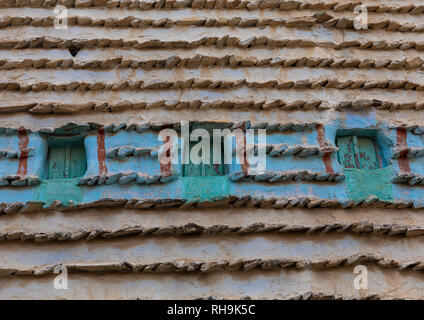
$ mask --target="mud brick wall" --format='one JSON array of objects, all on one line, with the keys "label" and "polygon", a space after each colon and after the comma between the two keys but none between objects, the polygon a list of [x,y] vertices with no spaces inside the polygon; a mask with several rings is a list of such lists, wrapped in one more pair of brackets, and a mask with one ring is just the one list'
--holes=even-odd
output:
[{"label": "mud brick wall", "polygon": [[[416,0],[351,1],[313,0],[162,0],[158,1],[110,0],[0,0],[0,298],[100,298],[113,299],[158,298],[361,299],[424,299],[422,236],[424,232],[424,4]],[[162,167],[157,157],[163,142],[157,137],[163,128],[179,129],[182,120],[201,126],[266,130],[266,171],[249,175],[244,164],[228,164],[224,177],[183,177],[182,162]],[[51,145],[67,138],[80,140],[86,153],[85,174],[72,180],[72,185],[48,179],[49,155]],[[380,156],[381,168],[372,172],[345,168],[339,158],[338,137],[347,135],[373,138]],[[69,291],[53,289],[54,266],[66,265],[70,274]],[[368,266],[368,290],[355,290],[353,267],[361,264]],[[68,7],[68,29],[54,28],[56,4]],[[357,5],[368,7],[368,29],[354,29]]]}]

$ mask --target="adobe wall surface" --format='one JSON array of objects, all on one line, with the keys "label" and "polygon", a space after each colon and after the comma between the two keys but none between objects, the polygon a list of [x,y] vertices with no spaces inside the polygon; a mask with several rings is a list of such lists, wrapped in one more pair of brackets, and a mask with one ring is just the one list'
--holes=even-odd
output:
[{"label": "adobe wall surface", "polygon": [[[0,298],[61,299],[162,299],[227,298],[292,299],[338,298],[424,299],[423,277],[424,261],[423,242],[424,121],[424,5],[419,1],[370,0],[358,1],[253,1],[199,0],[175,1],[77,0],[53,1],[0,0]],[[267,129],[266,172],[249,176],[243,164],[231,164],[224,179],[194,184],[183,177],[181,162],[170,167],[160,166],[157,156],[162,143],[157,137],[162,128],[178,128],[184,120],[196,125],[235,129]],[[46,166],[50,137],[81,135],[87,155],[87,172],[77,180],[71,195],[48,186]],[[383,183],[371,191],[365,176],[357,182],[338,161],[336,137],[345,132],[371,136],[377,141],[384,163]],[[69,290],[56,290],[53,286],[56,265],[66,265],[69,271]],[[368,290],[356,290],[353,285],[355,265],[368,266]],[[354,29],[354,8],[362,3],[368,7],[368,30]],[[68,7],[68,30],[54,28],[54,8],[58,3]]]}]

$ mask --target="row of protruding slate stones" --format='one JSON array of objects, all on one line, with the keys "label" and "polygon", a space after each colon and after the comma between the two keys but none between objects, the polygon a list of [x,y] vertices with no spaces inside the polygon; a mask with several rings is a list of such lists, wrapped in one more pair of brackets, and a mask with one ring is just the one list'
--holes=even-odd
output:
[{"label": "row of protruding slate stones", "polygon": [[[281,56],[275,56],[271,58],[263,58],[252,56],[243,57],[228,54],[224,56],[208,55],[197,54],[191,57],[182,57],[175,55],[169,56],[168,58],[152,59],[112,57],[112,58],[86,60],[67,58],[46,58],[20,59],[14,60],[14,57],[0,60],[0,70],[8,70],[24,68],[62,68],[85,69],[108,69],[117,68],[146,69],[161,68],[171,69],[175,68],[226,67],[232,68],[253,67],[271,67],[300,68],[304,67],[319,68],[357,68],[361,69],[376,68],[378,69],[385,68],[393,70],[400,69],[406,69],[408,70],[419,69],[423,70],[424,60],[419,57],[401,60],[379,59],[337,58],[331,58],[308,56],[304,56],[300,55],[292,58]],[[389,84],[389,88],[396,86],[403,87],[402,83],[406,84],[407,80],[395,80]],[[69,86],[76,87],[74,83]],[[126,87],[132,87],[129,83]]]},{"label": "row of protruding slate stones", "polygon": [[390,42],[383,40],[370,41],[366,40],[330,41],[326,40],[324,41],[296,38],[298,39],[276,38],[271,38],[263,36],[258,37],[254,36],[242,39],[238,37],[231,37],[228,34],[222,37],[210,36],[206,36],[200,39],[184,40],[177,41],[171,40],[149,39],[136,40],[124,38],[115,39],[99,38],[94,39],[78,38],[68,39],[56,37],[44,36],[27,39],[7,38],[0,38],[0,48],[5,49],[48,48],[57,48],[61,49],[68,48],[88,49],[93,48],[103,48],[107,47],[116,48],[132,48],[140,50],[151,49],[179,49],[186,48],[193,49],[205,46],[215,46],[219,48],[228,47],[246,48],[255,47],[281,48],[288,47],[315,47],[340,49],[349,48],[357,48],[363,50],[408,50],[413,49],[420,50],[424,50],[424,41],[394,41]]},{"label": "row of protruding slate stones", "polygon": [[[409,90],[424,91],[424,84],[406,80],[400,81],[394,81],[390,79],[378,80],[340,80],[335,78],[315,79],[309,79],[281,81],[276,80],[260,81],[249,81],[248,79],[226,80],[213,80],[206,78],[192,78],[183,80],[162,80],[158,79],[152,80],[122,80],[110,83],[104,82],[69,81],[60,83],[56,82],[48,82],[24,83],[17,81],[8,81],[0,82],[0,91],[42,92],[43,91],[76,91],[80,92],[109,91],[122,91],[129,90],[133,91],[156,90],[183,90],[188,89],[223,90],[244,88],[259,89],[270,89],[281,90],[296,89],[300,90],[325,88],[327,89],[350,90],[384,89]],[[180,103],[177,99],[174,104]],[[168,107],[172,108],[171,102]]]},{"label": "row of protruding slate stones", "polygon": [[0,203],[0,212],[7,215],[53,210],[65,211],[72,210],[80,210],[96,208],[115,208],[138,209],[160,209],[173,208],[186,209],[197,208],[230,207],[241,208],[241,207],[256,208],[270,208],[274,209],[301,208],[307,209],[326,208],[338,208],[345,209],[371,207],[390,209],[424,209],[424,201],[402,200],[381,200],[376,197],[370,197],[366,199],[357,200],[347,199],[324,199],[300,196],[294,197],[271,197],[267,198],[262,196],[253,197],[249,196],[230,196],[228,197],[219,197],[215,199],[205,200],[199,200],[197,199],[189,201],[180,198],[170,199],[119,199],[103,198],[95,201],[89,202],[74,203],[71,201],[64,203],[58,200],[48,203],[41,201],[15,202],[9,203]]},{"label": "row of protruding slate stones", "polygon": [[[397,127],[390,127],[390,129],[395,130],[399,128],[400,127],[409,132],[416,135],[423,135],[424,133],[424,126],[412,125],[404,124],[404,125]],[[424,103],[423,105],[423,110],[424,108]]]},{"label": "row of protruding slate stones", "polygon": [[[134,182],[138,184],[144,184],[165,183],[177,179],[179,174],[175,172],[167,175],[166,174],[150,175],[138,172],[123,172],[109,175],[86,177],[79,179],[78,184],[92,186],[92,185],[113,184],[118,183],[122,185],[129,184]],[[40,177],[31,175],[27,176],[11,175],[0,178],[0,187],[7,187],[5,186],[17,187],[38,185],[43,181]]]},{"label": "row of protruding slate stones", "polygon": [[[346,2],[334,1],[310,1],[304,0],[300,1],[296,0],[258,0],[254,1],[246,0],[218,0],[214,1],[198,0],[155,0],[151,1],[139,0],[59,0],[4,0],[0,2],[0,7],[6,8],[30,6],[36,8],[52,8],[60,4],[70,7],[81,8],[100,7],[130,9],[147,10],[170,9],[180,9],[184,8],[199,9],[242,9],[253,10],[262,9],[287,11],[294,10],[332,10],[336,12],[345,11],[354,11],[355,7],[363,4],[363,1],[350,1]],[[365,5],[368,11],[372,12],[410,14],[417,15],[424,12],[424,5],[407,3],[401,4],[373,4]]]},{"label": "row of protruding slate stones", "polygon": [[[401,261],[390,259],[374,254],[356,254],[348,256],[333,258],[322,258],[318,260],[295,259],[291,258],[257,259],[242,260],[230,261],[226,260],[210,261],[176,261],[158,262],[149,264],[133,263],[125,261],[108,262],[100,263],[74,263],[64,264],[69,272],[144,272],[149,273],[153,272],[157,273],[180,272],[200,272],[204,273],[219,272],[248,271],[253,269],[272,270],[289,268],[293,268],[302,270],[309,269],[324,269],[328,268],[353,266],[359,264],[373,264],[385,268],[401,270],[423,271],[424,267],[424,261]],[[19,275],[34,275],[38,276],[52,273],[56,266],[54,265],[44,265],[30,268],[0,268],[0,274]]]},{"label": "row of protruding slate stones", "polygon": [[336,172],[329,173],[323,172],[312,172],[305,170],[300,171],[289,171],[275,172],[271,171],[267,172],[252,174],[247,174],[243,171],[235,172],[229,175],[231,181],[236,182],[249,181],[251,180],[256,181],[273,183],[274,182],[297,181],[312,181],[321,182],[325,181],[332,182],[342,182],[345,178],[344,174]]},{"label": "row of protruding slate stones", "polygon": [[[16,159],[21,158],[22,152],[17,150],[0,149],[0,158],[12,159]],[[35,154],[35,148],[28,148],[27,152],[25,152],[25,156],[28,157],[33,157]]]},{"label": "row of protruding slate stones", "polygon": [[[356,30],[354,19],[346,17],[335,17],[325,12],[318,12],[311,16],[294,17],[264,18],[245,18],[238,16],[229,18],[221,17],[218,19],[202,17],[192,17],[181,19],[170,19],[166,18],[154,19],[143,19],[132,16],[127,16],[103,18],[93,18],[89,16],[69,16],[67,22],[69,26],[99,27],[116,28],[169,28],[175,26],[221,27],[225,26],[245,28],[249,27],[280,26],[284,26],[288,28],[309,28],[315,25],[324,23],[324,27],[342,29],[351,29]],[[50,27],[55,25],[55,16],[53,15],[48,17],[14,16],[3,16],[0,22],[0,28],[15,26]],[[368,28],[375,30],[382,30],[402,32],[423,32],[424,28],[423,24],[403,23],[399,21],[386,19],[380,21],[368,21]]]},{"label": "row of protruding slate stones", "polygon": [[[378,294],[363,295],[357,296],[348,296],[340,294],[329,293],[319,292],[314,292],[308,291],[308,292],[288,297],[284,297],[284,300],[384,300],[405,300],[407,299],[402,299],[390,297],[385,297]],[[193,299],[195,300],[231,300],[235,299],[232,296],[228,299],[226,297],[212,296],[202,297]],[[263,295],[257,298],[249,296],[241,296],[239,300],[257,300],[264,299]],[[136,297],[129,300],[143,300],[137,297]],[[270,299],[274,297],[265,297]]]},{"label": "row of protruding slate stones", "polygon": [[121,185],[125,185],[133,183],[140,184],[145,184],[166,183],[177,179],[180,173],[174,170],[174,171],[168,174],[162,174],[149,175],[144,173],[138,172],[123,172],[112,174],[96,176],[84,177],[79,180],[78,184],[91,186],[96,185],[108,185],[117,183]]},{"label": "row of protruding slate stones", "polygon": [[27,186],[31,186],[40,184],[42,180],[40,177],[32,175],[27,176],[13,175],[8,175],[10,176],[1,177],[0,180],[0,187],[10,186],[15,187]]},{"label": "row of protruding slate stones", "polygon": [[[33,102],[20,105],[16,105],[0,109],[0,113],[21,112],[27,112],[37,114],[46,114],[55,113],[70,114],[82,112],[120,112],[125,110],[152,109],[178,110],[183,109],[195,109],[199,110],[220,109],[225,109],[229,110],[234,109],[248,109],[253,111],[277,109],[288,112],[295,111],[308,111],[313,110],[322,111],[326,111],[331,109],[343,112],[347,109],[357,110],[361,111],[372,108],[379,110],[395,111],[398,110],[413,110],[418,111],[424,109],[424,103],[415,101],[411,102],[398,102],[374,100],[365,100],[345,101],[335,104],[321,100],[298,100],[287,102],[280,99],[267,100],[227,100],[205,101],[197,100],[187,101],[173,100],[143,101],[132,102],[128,101],[123,101],[115,103],[100,102],[89,102],[82,104],[65,104],[60,102],[48,103],[43,103]],[[119,125],[114,125],[113,130],[118,130]],[[42,128],[48,134],[49,128]]]},{"label": "row of protruding slate stones", "polygon": [[418,185],[416,184],[424,185],[424,175],[420,175],[411,173],[406,173],[408,174],[401,174],[392,179],[393,184],[394,183],[397,183],[413,185]]},{"label": "row of protruding slate stones", "polygon": [[[230,181],[239,182],[253,181],[274,183],[277,182],[298,181],[325,182],[342,182],[345,178],[344,174],[340,173],[311,172],[303,170],[303,171],[267,172],[252,174],[247,174],[243,171],[235,172],[229,175]],[[166,183],[177,179],[181,175],[175,170],[168,174],[162,174],[150,175],[139,172],[123,172],[107,175],[84,177],[78,180],[78,184],[90,186],[97,185],[105,185],[116,184],[125,185],[133,183],[140,184],[145,184]],[[42,181],[41,177],[31,175],[22,177],[18,175],[11,175],[0,178],[0,187],[5,186],[19,187],[20,186],[31,186],[40,184]],[[424,176],[413,174],[401,174],[392,179],[392,183],[406,183],[410,185],[424,184]]]},{"label": "row of protruding slate stones", "polygon": [[[102,124],[90,122],[88,123],[78,123],[70,122],[62,126],[55,128],[47,127],[36,130],[26,129],[27,134],[36,132],[47,135],[72,135],[80,133],[95,131],[102,127],[105,133],[116,133],[122,130],[142,133],[148,130],[159,131],[163,129],[170,128],[180,131],[181,129],[181,122],[169,123],[153,123],[149,122],[139,123],[120,123],[116,124],[114,123],[103,126]],[[268,131],[279,132],[302,131],[314,128],[320,124],[315,122],[299,123],[294,123],[290,122],[286,123],[275,122],[275,123],[245,121],[240,123],[217,121],[191,121],[190,125],[194,124],[199,125],[212,125],[215,123],[221,128],[238,129],[236,128],[251,129],[265,129]],[[0,134],[10,135],[14,135],[18,134],[19,127],[0,127]],[[29,152],[32,152],[30,147]]]},{"label": "row of protruding slate stones", "polygon": [[133,156],[135,157],[148,156],[153,157],[157,157],[158,155],[159,147],[153,148],[143,147],[135,148],[137,147],[127,146],[121,146],[117,147],[111,148],[107,150],[106,155],[109,158],[116,159],[114,158],[122,159]]},{"label": "row of protruding slate stones", "polygon": [[[323,125],[317,122],[294,123],[290,122],[283,123],[279,122],[257,122],[245,121],[236,123],[232,122],[212,121],[193,121],[189,124],[199,124],[197,125],[217,123],[220,127],[224,127],[232,129],[242,128],[249,129],[265,129],[271,132],[278,132],[303,131],[315,128],[318,125]],[[141,124],[131,123],[127,124],[125,123],[105,125],[103,128],[105,133],[115,133],[121,130],[134,131],[141,133],[148,130],[159,131],[166,128],[172,128],[179,132],[181,128],[181,122],[169,123],[154,123],[146,122]],[[77,132],[84,132],[96,130],[103,124],[97,123],[75,123],[71,122],[57,128],[43,128],[37,131],[43,134],[54,135],[62,135],[71,132],[74,134],[74,130],[80,130]],[[401,127],[415,135],[420,135],[424,134],[424,126],[412,125],[402,125]],[[8,135],[17,134],[19,128],[5,127],[0,127],[0,134],[4,134]],[[375,103],[369,106],[379,106],[383,101],[367,100],[366,101],[370,103],[374,102]],[[396,130],[399,127],[390,127],[390,129]],[[361,101],[365,104],[365,100],[360,100]],[[424,102],[422,107],[424,110]]]},{"label": "row of protruding slate stones", "polygon": [[394,149],[394,153],[392,157],[394,159],[398,159],[402,157],[413,158],[419,158],[424,156],[424,148],[408,147],[397,147]]},{"label": "row of protruding slate stones", "polygon": [[[334,107],[328,102],[320,100],[304,101],[306,100],[297,100],[289,102],[282,101],[281,99],[275,99],[270,101],[260,100],[261,101],[249,100],[240,101],[234,100],[227,100],[205,101],[197,100],[187,101],[173,100],[143,101],[132,102],[128,101],[124,101],[116,103],[98,102],[90,102],[82,104],[45,103],[30,103],[28,104],[8,107],[0,110],[0,112],[12,112],[16,111],[21,112],[26,111],[30,113],[39,114],[59,113],[68,114],[82,112],[118,112],[126,110],[143,109],[164,109],[169,110],[192,109],[238,109],[261,109],[265,110],[279,108],[284,111],[303,110],[316,110],[323,111]],[[409,108],[414,109],[415,104]]]},{"label": "row of protruding slate stones", "polygon": [[378,110],[385,110],[389,111],[402,110],[413,110],[418,111],[424,109],[424,103],[415,101],[416,102],[400,102],[384,101],[373,99],[372,100],[368,99],[362,99],[360,100],[349,101],[345,101],[338,103],[335,107],[337,111],[344,111],[344,109],[350,109],[362,111],[370,108],[374,108]]},{"label": "row of protruding slate stones", "polygon": [[424,235],[424,227],[409,225],[388,224],[378,225],[367,221],[352,223],[326,223],[318,225],[294,225],[278,224],[254,223],[246,226],[228,225],[223,225],[201,226],[191,222],[181,226],[174,225],[151,227],[144,227],[139,225],[135,225],[115,230],[97,228],[95,229],[68,231],[62,231],[46,233],[44,232],[35,232],[31,233],[20,230],[16,230],[3,233],[0,233],[0,241],[16,241],[14,240],[27,241],[45,242],[56,241],[74,241],[83,239],[87,240],[117,238],[132,236],[181,235],[187,235],[204,234],[208,235],[231,234],[270,233],[309,233],[323,234],[331,232],[344,233],[364,234],[368,233],[377,235],[415,237]]},{"label": "row of protruding slate stones", "polygon": [[[306,157],[316,155],[319,157],[328,154],[338,151],[338,148],[330,145],[324,147],[318,146],[300,145],[278,144],[267,144],[266,147],[266,153],[273,157],[280,156],[292,156],[290,155],[301,157]],[[255,149],[257,149],[261,146],[255,145]]]},{"label": "row of protruding slate stones", "polygon": [[[270,182],[268,183],[290,181],[312,181],[319,182],[323,181],[334,182],[340,182],[344,180],[345,176],[340,173],[320,173],[303,170],[301,171],[269,172],[248,175],[243,171],[235,172],[229,175],[229,179],[234,182],[251,181]],[[121,185],[125,185],[133,183],[140,184],[166,183],[178,179],[180,173],[173,169],[173,172],[169,174],[162,174],[150,175],[139,172],[123,172],[107,175],[83,177],[79,181],[79,185],[86,185],[90,186],[107,184],[108,185],[117,183]]]},{"label": "row of protruding slate stones", "polygon": [[[280,144],[268,144],[264,146],[266,153],[273,157],[280,156],[288,156],[290,155],[302,157],[306,157],[314,155],[321,156],[338,151],[337,147],[330,146],[324,147],[317,146]],[[108,149],[106,154],[108,158],[115,158],[122,159],[133,156],[138,157],[148,155],[152,157],[157,157],[160,146],[155,148],[126,146],[121,146]],[[232,151],[232,155],[235,155],[237,151],[235,147]],[[256,143],[253,148],[255,149],[261,148]]]}]

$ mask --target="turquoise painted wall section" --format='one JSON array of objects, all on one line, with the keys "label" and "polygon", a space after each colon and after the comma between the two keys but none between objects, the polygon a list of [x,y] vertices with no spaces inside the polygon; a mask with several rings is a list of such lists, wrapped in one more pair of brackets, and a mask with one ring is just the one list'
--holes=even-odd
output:
[{"label": "turquoise painted wall section", "polygon": [[[106,151],[111,148],[122,146],[144,147],[153,148],[162,144],[162,142],[158,140],[158,132],[150,131],[146,131],[141,133],[135,132],[120,131],[113,134],[106,134],[105,147]],[[121,160],[106,158],[106,164],[109,173],[116,173],[124,171],[134,171],[147,173],[148,175],[160,174],[160,164],[157,157],[146,156],[139,157],[128,157]],[[93,161],[92,166],[94,169],[94,174],[98,174],[97,153],[97,138],[95,135],[89,146],[95,148],[95,153],[91,160]]]},{"label": "turquoise painted wall section", "polygon": [[207,176],[203,177],[181,177],[183,184],[183,194],[184,194],[183,198],[190,201],[194,200],[198,200],[202,201],[222,197],[227,197],[230,195],[231,189],[230,181],[228,176]]},{"label": "turquoise painted wall section", "polygon": [[[282,196],[287,197],[317,197],[327,199],[360,199],[375,195],[385,200],[408,199],[419,202],[424,200],[424,187],[393,184],[389,180],[400,171],[397,161],[391,159],[396,141],[396,130],[392,124],[377,122],[371,111],[367,116],[351,113],[344,114],[345,118],[337,120],[325,125],[325,140],[335,146],[337,134],[343,131],[365,132],[374,138],[381,153],[384,168],[379,171],[362,173],[346,170],[338,162],[336,154],[332,154],[330,158],[335,172],[344,172],[346,180],[339,183],[325,183],[291,182],[270,184],[255,181],[243,182],[230,182],[227,176],[197,179],[188,177],[162,184],[144,185],[122,185],[118,184],[95,186],[77,186],[75,181],[44,181],[40,186],[5,188],[0,188],[0,202],[11,202],[40,200],[48,202],[55,200],[81,202],[91,202],[102,198],[181,199],[199,199],[203,200],[231,195],[252,195],[260,197]],[[115,133],[106,133],[105,142],[105,150],[119,146],[154,147],[162,145],[158,138],[158,131],[149,130],[142,132],[121,130]],[[157,157],[143,156],[120,159],[106,158],[106,165],[109,173],[136,171],[151,175],[160,174],[161,170]],[[267,171],[307,170],[318,172],[326,172],[323,160],[316,156],[302,158],[294,156],[274,157],[267,156]],[[46,163],[48,148],[46,135],[32,132],[29,136],[29,148],[34,148],[35,152],[28,162],[28,174],[46,178]],[[306,145],[317,146],[317,132],[314,128],[290,132],[270,131],[266,139],[268,144],[286,143],[293,145]],[[85,137],[84,142],[87,158],[87,167],[86,176],[99,175],[97,133],[93,132]],[[16,175],[19,160],[0,158],[0,176]],[[18,150],[17,134],[0,134],[0,149]],[[424,158],[409,159],[412,173],[424,175]],[[424,148],[424,136],[408,134],[408,146]],[[241,171],[241,164],[235,164],[235,156],[232,164],[227,166],[228,174]],[[172,166],[176,171],[181,172],[182,165]]]},{"label": "turquoise painted wall section", "polygon": [[83,190],[78,184],[79,178],[75,178],[71,179],[59,179],[45,180],[38,186],[35,192],[35,200],[44,201],[48,207],[53,201],[57,200],[61,201],[65,205],[69,205],[71,200],[73,204],[82,202],[83,198]]},{"label": "turquoise painted wall section", "polygon": [[393,200],[392,185],[391,181],[394,176],[393,168],[391,166],[379,169],[363,169],[347,168],[343,170],[346,176],[346,182],[350,198],[356,200],[365,199],[371,196],[375,196],[382,200]]}]

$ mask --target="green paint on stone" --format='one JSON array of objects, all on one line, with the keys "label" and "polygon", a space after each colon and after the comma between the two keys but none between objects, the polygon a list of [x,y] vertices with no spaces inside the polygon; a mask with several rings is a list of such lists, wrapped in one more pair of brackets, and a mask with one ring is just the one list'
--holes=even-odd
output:
[{"label": "green paint on stone", "polygon": [[211,200],[218,197],[226,197],[230,195],[230,181],[228,176],[205,176],[203,177],[181,177],[183,182],[184,192],[184,198],[189,201],[196,200],[204,201],[205,200]]},{"label": "green paint on stone", "polygon": [[[191,160],[191,154],[192,150],[196,145],[201,146],[201,142],[190,142],[189,148],[190,152],[190,163],[186,164],[183,164],[183,176],[186,177],[212,176],[221,176],[225,175],[224,159],[224,155],[223,144],[221,143],[220,159],[218,159],[219,164],[214,164],[214,155],[213,144],[209,144],[209,158],[207,158],[205,163],[194,164]],[[198,156],[201,160],[202,154],[202,149],[199,149]]]},{"label": "green paint on stone", "polygon": [[373,139],[369,138],[360,137],[354,136],[344,136],[337,139],[337,144],[339,148],[338,156],[339,158],[339,162],[346,168],[369,169],[374,169],[381,168],[382,166],[379,160],[379,155]]},{"label": "green paint on stone", "polygon": [[86,152],[81,139],[62,140],[56,141],[52,141],[49,150],[46,167],[46,177],[38,187],[35,193],[36,200],[45,202],[47,206],[56,200],[61,201],[63,205],[68,206],[71,200],[74,204],[81,202],[83,197],[82,192],[82,188],[78,185],[79,177],[83,176],[87,168]]},{"label": "green paint on stone", "polygon": [[84,146],[76,145],[78,146],[74,146],[58,147],[54,146],[50,147],[49,155],[48,168],[48,179],[70,178],[74,178],[83,176],[86,170],[87,166],[86,159],[85,150]]},{"label": "green paint on stone", "polygon": [[394,173],[391,165],[385,168],[369,170],[371,169],[366,169],[344,168],[343,170],[346,177],[346,182],[351,199],[356,200],[365,199],[373,195],[382,200],[393,200],[392,187],[392,180]]},{"label": "green paint on stone", "polygon": [[53,201],[58,200],[62,202],[62,204],[66,206],[69,205],[69,201],[72,201],[74,204],[82,201],[82,188],[78,184],[79,178],[75,178],[71,179],[57,179],[43,180],[36,191],[35,196],[37,200],[45,202],[46,206],[50,205]]},{"label": "green paint on stone", "polygon": [[378,161],[377,152],[377,148],[376,148],[373,140],[368,138],[357,138],[357,147],[359,156],[358,156],[360,164],[360,168],[365,169],[374,169],[381,168]]}]

